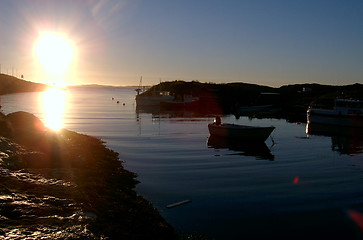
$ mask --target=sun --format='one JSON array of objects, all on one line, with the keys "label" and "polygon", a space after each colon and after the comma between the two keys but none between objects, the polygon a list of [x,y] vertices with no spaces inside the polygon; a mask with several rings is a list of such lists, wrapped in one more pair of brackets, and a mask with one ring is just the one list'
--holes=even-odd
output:
[{"label": "sun", "polygon": [[36,54],[40,62],[49,73],[54,74],[63,74],[67,69],[72,61],[73,56],[74,52],[74,48],[69,40],[65,37],[61,35],[51,33],[47,33],[42,35],[38,41],[35,47]]}]

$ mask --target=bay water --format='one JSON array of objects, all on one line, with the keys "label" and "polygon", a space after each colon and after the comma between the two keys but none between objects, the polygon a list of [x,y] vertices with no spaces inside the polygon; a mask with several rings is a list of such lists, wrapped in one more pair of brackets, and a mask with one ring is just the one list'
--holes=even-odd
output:
[{"label": "bay water", "polygon": [[[306,134],[306,123],[290,123],[283,119],[260,119],[244,117],[222,116],[222,122],[259,126],[274,126],[275,130],[262,146],[230,146],[211,144],[207,125],[213,121],[213,116],[200,116],[187,112],[178,113],[142,110],[136,110],[134,87],[84,87],[70,87],[63,93],[61,102],[45,98],[44,93],[22,93],[1,96],[2,112],[6,114],[16,111],[26,111],[34,114],[44,121],[49,121],[45,103],[61,117],[64,128],[100,138],[105,141],[107,146],[120,154],[120,159],[126,169],[136,173],[140,182],[135,189],[137,193],[150,201],[179,234],[186,238],[203,239],[257,239],[272,237],[303,239],[309,237],[344,237],[348,239],[362,239],[363,224],[363,139],[325,134]],[[189,199],[189,203],[173,208],[166,208],[167,205]]]}]

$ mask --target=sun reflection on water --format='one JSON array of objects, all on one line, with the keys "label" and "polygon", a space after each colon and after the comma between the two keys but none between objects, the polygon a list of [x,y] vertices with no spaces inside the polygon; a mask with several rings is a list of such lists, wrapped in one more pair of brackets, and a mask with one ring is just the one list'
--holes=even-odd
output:
[{"label": "sun reflection on water", "polygon": [[63,116],[66,104],[66,92],[63,90],[55,88],[51,88],[43,93],[42,99],[43,109],[45,116],[44,120],[47,127],[48,127],[56,131],[60,130],[63,126],[64,122],[64,116]]}]

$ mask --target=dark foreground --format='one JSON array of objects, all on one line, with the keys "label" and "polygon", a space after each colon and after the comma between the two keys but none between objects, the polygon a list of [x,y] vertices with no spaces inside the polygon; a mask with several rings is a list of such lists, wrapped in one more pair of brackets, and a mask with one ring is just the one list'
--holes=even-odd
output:
[{"label": "dark foreground", "polygon": [[62,130],[56,133],[51,131],[44,127],[41,121],[32,115],[24,112],[17,112],[6,116],[0,113],[0,239],[155,239],[177,239],[175,233],[148,201],[137,195],[133,190],[137,183],[135,174],[123,169],[117,153],[105,147],[102,141],[98,139],[66,130]]}]

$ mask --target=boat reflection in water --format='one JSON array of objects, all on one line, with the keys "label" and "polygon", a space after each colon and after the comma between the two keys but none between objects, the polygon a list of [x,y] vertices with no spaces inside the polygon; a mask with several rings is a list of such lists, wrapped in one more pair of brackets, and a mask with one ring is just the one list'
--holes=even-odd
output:
[{"label": "boat reflection in water", "polygon": [[306,133],[310,135],[330,136],[332,140],[332,150],[338,152],[342,154],[352,155],[363,154],[363,128],[336,126],[314,123],[308,123],[306,127]]},{"label": "boat reflection in water", "polygon": [[208,147],[211,147],[217,149],[227,149],[238,152],[239,153],[233,154],[235,155],[250,156],[254,156],[258,159],[270,160],[274,160],[274,156],[275,155],[271,154],[271,151],[264,142],[254,142],[238,141],[238,139],[233,138],[223,137],[212,135],[211,134],[208,138],[207,143]]},{"label": "boat reflection in water", "polygon": [[160,118],[183,118],[202,117],[210,117],[210,114],[200,113],[202,112],[197,111],[182,109],[174,110],[170,110],[164,109],[159,106],[136,106],[136,110],[135,111],[137,115],[144,113],[148,114],[152,114],[153,117]]}]

